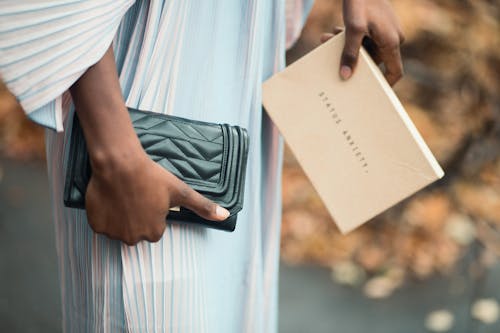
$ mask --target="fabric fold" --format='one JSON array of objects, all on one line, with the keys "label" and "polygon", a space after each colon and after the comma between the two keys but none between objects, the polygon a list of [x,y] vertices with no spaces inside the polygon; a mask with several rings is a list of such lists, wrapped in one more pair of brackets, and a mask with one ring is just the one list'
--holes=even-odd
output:
[{"label": "fabric fold", "polygon": [[27,115],[34,121],[48,128],[62,130],[62,95],[85,71],[102,57],[112,42],[122,18],[134,1],[130,0],[94,0],[72,1],[50,0],[10,1],[3,1],[0,11],[0,76],[8,88],[17,98]]}]

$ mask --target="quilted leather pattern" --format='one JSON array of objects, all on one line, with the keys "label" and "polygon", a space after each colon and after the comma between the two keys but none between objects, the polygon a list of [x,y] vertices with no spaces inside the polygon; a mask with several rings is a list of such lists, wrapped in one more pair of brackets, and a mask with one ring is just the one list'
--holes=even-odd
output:
[{"label": "quilted leather pattern", "polygon": [[[152,159],[184,181],[194,189],[228,209],[232,215],[223,223],[205,220],[192,212],[182,207],[179,212],[171,211],[168,216],[168,221],[174,220],[179,222],[192,223],[233,232],[235,226],[237,213],[242,209],[247,155],[248,151],[248,138],[246,130],[240,127],[196,121],[167,115],[129,109],[133,125],[144,149]],[[67,207],[81,208],[85,207],[84,199],[87,185],[91,175],[91,169],[82,130],[75,114],[72,129],[70,148],[67,163],[67,171],[64,198]]]},{"label": "quilted leather pattern", "polygon": [[215,126],[200,124],[192,124],[182,121],[176,121],[167,118],[150,116],[136,112],[131,112],[133,125],[144,149],[152,159],[159,163],[180,178],[185,180],[202,180],[212,183],[218,183],[221,177],[223,153],[223,134],[219,125]]}]

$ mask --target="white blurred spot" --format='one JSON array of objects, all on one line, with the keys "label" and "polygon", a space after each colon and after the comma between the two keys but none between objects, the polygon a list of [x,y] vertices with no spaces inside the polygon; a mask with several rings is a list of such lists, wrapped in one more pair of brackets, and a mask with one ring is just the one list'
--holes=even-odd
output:
[{"label": "white blurred spot", "polygon": [[429,331],[436,332],[444,332],[448,331],[453,327],[454,321],[454,316],[450,311],[446,310],[437,310],[430,313],[429,314],[426,319],[425,326]]},{"label": "white blurred spot", "polygon": [[476,230],[474,224],[468,216],[461,214],[453,214],[448,220],[445,229],[446,233],[455,241],[461,245],[467,245],[471,243],[475,239],[476,235]]},{"label": "white blurred spot", "polygon": [[367,297],[375,299],[387,298],[391,295],[397,286],[397,284],[390,278],[386,276],[378,276],[380,277],[375,277],[371,279],[365,284],[364,289],[364,293]]},{"label": "white blurred spot", "polygon": [[365,279],[366,275],[364,269],[358,265],[351,261],[345,261],[335,264],[332,268],[331,276],[334,281],[340,284],[354,286],[361,284]]},{"label": "white blurred spot", "polygon": [[480,299],[476,301],[473,305],[471,309],[471,313],[472,317],[484,323],[489,324],[495,323],[499,317],[499,307],[498,302],[494,299],[489,298],[485,299]]}]

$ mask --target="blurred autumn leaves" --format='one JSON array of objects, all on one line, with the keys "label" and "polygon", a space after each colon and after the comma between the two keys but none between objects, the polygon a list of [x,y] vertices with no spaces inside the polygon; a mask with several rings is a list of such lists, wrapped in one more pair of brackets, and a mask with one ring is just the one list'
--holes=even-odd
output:
[{"label": "blurred autumn leaves", "polygon": [[[447,1],[417,0],[395,0],[393,3],[404,27],[406,42],[403,48],[406,76],[395,88],[410,115],[447,174],[444,179],[402,203],[347,236],[340,235],[313,189],[290,153],[286,151],[283,175],[283,205],[282,258],[289,263],[312,262],[332,268],[332,277],[338,282],[351,285],[363,285],[366,294],[371,297],[386,297],[410,276],[425,278],[437,272],[449,273],[470,244],[482,244],[478,262],[482,266],[493,264],[500,253],[500,15],[498,1],[479,0]],[[24,116],[15,99],[0,85],[0,152],[12,158],[43,158],[43,130],[29,122]],[[288,55],[288,60],[292,61],[318,44],[321,32],[332,31],[334,25],[341,25],[339,0],[317,0],[301,38]]]},{"label": "blurred autumn leaves", "polygon": [[19,159],[29,159],[33,158],[40,159],[44,158],[44,144],[43,129],[30,121],[26,118],[15,98],[7,90],[3,83],[0,80],[0,154],[9,157]]},{"label": "blurred autumn leaves", "polygon": [[[481,266],[493,264],[500,253],[500,95],[500,4],[496,1],[476,0],[462,1],[398,0],[393,3],[404,28],[406,40],[403,50],[406,76],[395,88],[414,122],[447,174],[444,179],[376,218],[369,223],[346,236],[340,235],[315,193],[292,156],[286,154],[283,187],[284,218],[282,232],[282,258],[290,263],[313,262],[332,268],[332,278],[341,283],[354,285],[364,283],[365,294],[372,297],[386,297],[409,276],[424,278],[438,272],[449,273],[470,244],[483,244],[478,260]],[[300,39],[287,56],[289,63],[319,43],[318,36],[324,31],[332,31],[334,25],[342,25],[339,10],[341,1],[317,0]]]}]

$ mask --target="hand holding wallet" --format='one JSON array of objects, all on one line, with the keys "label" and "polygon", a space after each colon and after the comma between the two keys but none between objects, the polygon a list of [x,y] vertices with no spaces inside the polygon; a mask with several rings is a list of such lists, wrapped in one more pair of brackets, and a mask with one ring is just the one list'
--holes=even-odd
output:
[{"label": "hand holding wallet", "polygon": [[[212,221],[204,219],[193,212],[182,207],[177,211],[171,209],[166,220],[201,225],[207,227],[228,231],[235,230],[237,214],[243,207],[244,186],[249,139],[247,131],[243,128],[226,124],[218,124],[192,120],[173,116],[133,109],[128,109],[134,128],[142,146],[149,157],[200,193],[229,211],[230,215],[225,221]],[[76,208],[85,208],[85,193],[91,174],[90,162],[82,130],[75,112],[73,120],[64,194],[64,202],[66,206]]]}]

